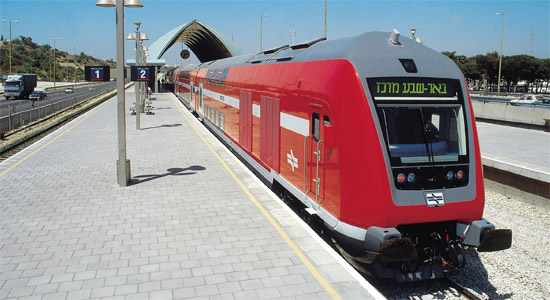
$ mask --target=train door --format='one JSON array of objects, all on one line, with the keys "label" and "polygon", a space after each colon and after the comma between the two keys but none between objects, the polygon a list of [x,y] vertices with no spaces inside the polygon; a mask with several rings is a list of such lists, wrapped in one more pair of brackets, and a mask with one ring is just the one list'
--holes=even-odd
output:
[{"label": "train door", "polygon": [[325,127],[331,125],[328,113],[321,105],[315,104],[311,106],[314,108],[310,116],[310,135],[305,138],[306,154],[306,193],[308,197],[315,201],[314,209],[317,209],[324,199],[326,163],[327,159],[326,155],[325,138]]},{"label": "train door", "polygon": [[203,83],[199,83],[198,97],[199,99],[199,105],[197,113],[198,113],[200,119],[203,120]]},{"label": "train door", "polygon": [[190,81],[190,85],[189,98],[189,105],[194,108],[195,107],[194,98],[195,100],[194,93],[194,82],[192,81]]}]

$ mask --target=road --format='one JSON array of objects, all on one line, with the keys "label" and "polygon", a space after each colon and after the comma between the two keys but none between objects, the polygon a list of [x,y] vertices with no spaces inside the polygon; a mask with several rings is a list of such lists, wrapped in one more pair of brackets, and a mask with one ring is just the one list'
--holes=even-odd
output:
[{"label": "road", "polygon": [[[39,105],[42,106],[77,97],[82,97],[87,94],[91,96],[107,89],[116,87],[116,82],[107,82],[103,83],[99,83],[83,86],[76,86],[73,93],[66,93],[64,89],[58,89],[47,92],[47,98],[39,103],[34,103],[35,107]],[[32,108],[33,104],[32,101],[26,99],[14,100],[6,100],[3,96],[0,100],[0,118],[8,115],[9,109],[17,111]]]}]

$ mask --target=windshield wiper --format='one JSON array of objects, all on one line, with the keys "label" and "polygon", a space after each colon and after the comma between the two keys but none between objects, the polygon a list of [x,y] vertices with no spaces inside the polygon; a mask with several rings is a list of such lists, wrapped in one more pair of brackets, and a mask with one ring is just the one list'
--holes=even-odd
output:
[{"label": "windshield wiper", "polygon": [[435,161],[433,151],[433,145],[430,140],[429,142],[427,131],[428,127],[425,121],[423,113],[422,108],[419,108],[420,118],[423,138],[427,153],[429,162],[433,164]]}]

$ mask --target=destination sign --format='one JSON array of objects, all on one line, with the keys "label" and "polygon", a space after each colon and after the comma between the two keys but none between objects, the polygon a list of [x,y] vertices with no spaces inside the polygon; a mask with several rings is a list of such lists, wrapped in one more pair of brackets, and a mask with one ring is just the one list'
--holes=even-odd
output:
[{"label": "destination sign", "polygon": [[387,97],[397,98],[404,97],[408,98],[413,97],[445,98],[456,97],[459,89],[457,80],[448,79],[426,78],[402,78],[387,77],[383,78],[367,78],[368,85],[371,93],[375,99],[379,98],[379,100],[387,100]]}]

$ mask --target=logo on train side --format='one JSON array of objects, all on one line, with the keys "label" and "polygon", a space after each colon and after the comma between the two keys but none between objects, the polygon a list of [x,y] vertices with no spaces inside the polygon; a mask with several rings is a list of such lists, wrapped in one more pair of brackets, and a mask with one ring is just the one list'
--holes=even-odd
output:
[{"label": "logo on train side", "polygon": [[293,155],[293,151],[291,148],[290,153],[287,153],[287,162],[291,165],[293,173],[295,168],[298,168],[298,158],[297,158]]},{"label": "logo on train side", "polygon": [[424,192],[425,199],[428,207],[437,207],[444,206],[445,204],[443,193],[444,192],[426,192],[425,194]]}]

